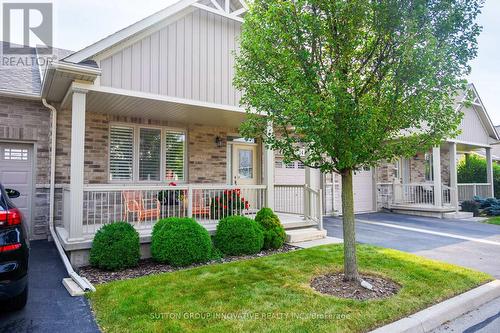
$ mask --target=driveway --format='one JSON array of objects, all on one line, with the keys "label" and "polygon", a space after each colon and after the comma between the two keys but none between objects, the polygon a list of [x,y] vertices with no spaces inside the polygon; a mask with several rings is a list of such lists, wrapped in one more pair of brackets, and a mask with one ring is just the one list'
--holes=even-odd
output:
[{"label": "driveway", "polygon": [[10,313],[0,313],[0,332],[49,332],[53,333],[60,332],[100,332],[94,320],[87,301],[84,297],[71,297],[62,284],[62,279],[68,276],[53,244],[46,241],[31,242],[31,251],[29,273],[29,296],[27,306],[21,311]]},{"label": "driveway", "polygon": [[[500,278],[500,226],[485,224],[473,221],[457,220],[449,220],[385,213],[373,213],[356,215],[356,226],[357,238],[359,242],[395,249],[462,266],[471,268],[491,274],[496,278]],[[323,222],[329,236],[342,238],[341,218],[326,217]]]}]

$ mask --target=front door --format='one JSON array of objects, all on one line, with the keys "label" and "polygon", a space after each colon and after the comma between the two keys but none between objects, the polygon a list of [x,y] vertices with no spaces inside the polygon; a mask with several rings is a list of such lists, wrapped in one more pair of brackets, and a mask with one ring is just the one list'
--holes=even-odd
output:
[{"label": "front door", "polygon": [[248,144],[232,144],[232,184],[237,185],[257,185],[257,146]]}]

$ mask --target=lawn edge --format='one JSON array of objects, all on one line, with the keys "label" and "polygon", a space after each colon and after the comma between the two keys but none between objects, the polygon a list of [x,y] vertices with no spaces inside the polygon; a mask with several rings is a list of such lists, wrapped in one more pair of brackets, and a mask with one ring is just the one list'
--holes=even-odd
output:
[{"label": "lawn edge", "polygon": [[431,306],[414,314],[410,315],[392,323],[373,330],[369,333],[382,333],[386,332],[401,333],[424,333],[434,329],[446,322],[454,319],[477,308],[478,307],[500,296],[500,280],[494,280],[444,301]]}]

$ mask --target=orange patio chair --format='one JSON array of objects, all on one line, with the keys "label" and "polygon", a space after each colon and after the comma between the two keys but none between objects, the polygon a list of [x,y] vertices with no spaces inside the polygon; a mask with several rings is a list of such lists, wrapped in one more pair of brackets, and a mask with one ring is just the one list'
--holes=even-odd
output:
[{"label": "orange patio chair", "polygon": [[197,189],[199,190],[193,190],[193,213],[192,211],[193,216],[197,216],[208,217],[210,214],[210,203],[207,203],[206,197],[205,199],[203,195],[203,190]]},{"label": "orange patio chair", "polygon": [[149,199],[144,199],[143,196],[142,191],[123,191],[122,193],[124,208],[124,215],[127,222],[130,213],[137,214],[139,222],[143,221],[148,218],[148,219],[159,218],[160,214],[161,205],[159,201],[156,197]]}]

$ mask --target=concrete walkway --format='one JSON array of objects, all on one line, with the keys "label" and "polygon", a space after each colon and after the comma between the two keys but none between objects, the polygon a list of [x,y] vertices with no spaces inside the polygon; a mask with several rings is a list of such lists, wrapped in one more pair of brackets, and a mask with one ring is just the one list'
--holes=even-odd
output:
[{"label": "concrete walkway", "polygon": [[62,279],[67,276],[54,244],[46,241],[31,242],[31,251],[29,273],[29,294],[27,306],[21,311],[9,313],[0,313],[0,333],[42,332],[59,333],[76,332],[80,333],[99,332],[87,301],[84,297],[71,297],[61,283]]}]

